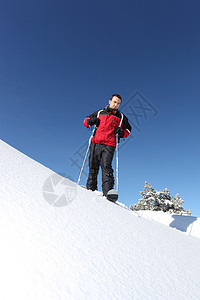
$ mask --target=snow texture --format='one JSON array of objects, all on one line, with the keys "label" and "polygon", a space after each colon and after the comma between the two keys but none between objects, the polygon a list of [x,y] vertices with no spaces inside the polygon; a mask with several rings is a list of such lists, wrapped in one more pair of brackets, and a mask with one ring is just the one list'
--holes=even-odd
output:
[{"label": "snow texture", "polygon": [[1,280],[0,299],[43,300],[118,299],[200,299],[200,238],[189,236],[174,228],[169,227],[142,216],[138,212],[134,212],[108,201],[98,193],[85,190],[21,153],[0,140],[0,198],[1,202],[0,217],[0,238],[1,242],[0,253],[0,272]]},{"label": "snow texture", "polygon": [[143,217],[149,220],[152,220],[179,230],[187,234],[188,236],[192,236],[200,238],[200,218],[189,216],[180,215],[172,214],[165,213],[161,211],[147,211],[143,210],[141,211],[136,211],[138,212],[133,211],[133,214],[139,216]]}]

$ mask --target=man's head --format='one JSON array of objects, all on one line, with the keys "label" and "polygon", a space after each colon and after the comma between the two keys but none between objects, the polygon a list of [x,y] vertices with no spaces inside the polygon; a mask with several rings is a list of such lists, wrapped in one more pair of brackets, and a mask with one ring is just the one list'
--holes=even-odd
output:
[{"label": "man's head", "polygon": [[113,94],[110,99],[109,102],[109,108],[117,110],[119,107],[122,101],[122,99],[120,95],[118,94]]}]

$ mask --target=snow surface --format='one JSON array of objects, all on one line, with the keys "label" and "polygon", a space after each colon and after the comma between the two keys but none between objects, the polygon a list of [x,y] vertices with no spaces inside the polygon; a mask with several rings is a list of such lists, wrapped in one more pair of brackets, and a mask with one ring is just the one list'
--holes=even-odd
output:
[{"label": "snow surface", "polygon": [[148,211],[142,210],[144,211],[133,211],[133,214],[138,216],[143,217],[149,220],[152,220],[179,230],[183,232],[189,236],[192,236],[200,238],[200,218],[194,217],[195,216],[190,216],[171,214],[165,213],[161,211]]},{"label": "snow surface", "polygon": [[186,234],[178,230],[154,221],[151,215],[148,220],[147,217],[110,202],[97,193],[85,190],[21,153],[0,140],[0,199],[1,203],[0,216],[0,274],[1,280],[0,299],[30,299],[39,300],[94,299],[200,299],[200,239]]}]

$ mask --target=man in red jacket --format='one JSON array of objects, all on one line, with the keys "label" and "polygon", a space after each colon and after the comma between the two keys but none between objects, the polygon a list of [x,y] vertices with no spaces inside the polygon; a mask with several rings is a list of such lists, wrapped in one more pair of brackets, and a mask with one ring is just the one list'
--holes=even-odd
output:
[{"label": "man in red jacket", "polygon": [[97,190],[97,176],[99,171],[99,167],[101,166],[102,172],[102,185],[103,195],[106,196],[109,190],[113,189],[114,185],[114,179],[112,165],[112,161],[114,153],[116,146],[116,135],[117,133],[119,138],[127,138],[131,131],[131,126],[128,121],[127,117],[118,110],[122,100],[121,96],[117,94],[113,94],[109,101],[109,105],[105,108],[101,110],[97,111],[85,118],[84,125],[88,128],[91,126],[95,125],[96,129],[91,142],[89,160],[89,173],[86,188],[92,190]]}]

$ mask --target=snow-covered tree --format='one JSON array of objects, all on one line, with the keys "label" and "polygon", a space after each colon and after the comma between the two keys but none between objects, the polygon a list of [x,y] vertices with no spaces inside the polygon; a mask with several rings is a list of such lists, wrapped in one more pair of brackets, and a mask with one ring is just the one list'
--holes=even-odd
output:
[{"label": "snow-covered tree", "polygon": [[175,209],[177,213],[188,215],[191,215],[191,211],[189,210],[184,210],[182,205],[184,202],[183,198],[182,200],[181,198],[178,193],[177,193],[175,197],[174,198],[174,209]]},{"label": "snow-covered tree", "polygon": [[161,210],[165,212],[169,210],[173,205],[173,197],[171,195],[170,191],[166,188],[162,191],[156,191],[156,198],[153,206],[153,210]]},{"label": "snow-covered tree", "polygon": [[155,191],[151,185],[147,182],[145,181],[144,191],[140,192],[140,193],[142,197],[138,200],[138,204],[132,205],[131,204],[130,209],[135,210],[153,210],[153,203],[155,200]]},{"label": "snow-covered tree", "polygon": [[182,204],[184,202],[177,193],[174,199],[173,198],[169,190],[166,188],[162,191],[158,191],[154,190],[152,186],[147,182],[145,181],[144,191],[140,192],[140,193],[142,197],[138,200],[138,204],[131,205],[130,208],[132,210],[145,210],[162,211],[174,214],[178,214],[191,215],[191,211],[189,210],[184,210]]}]

